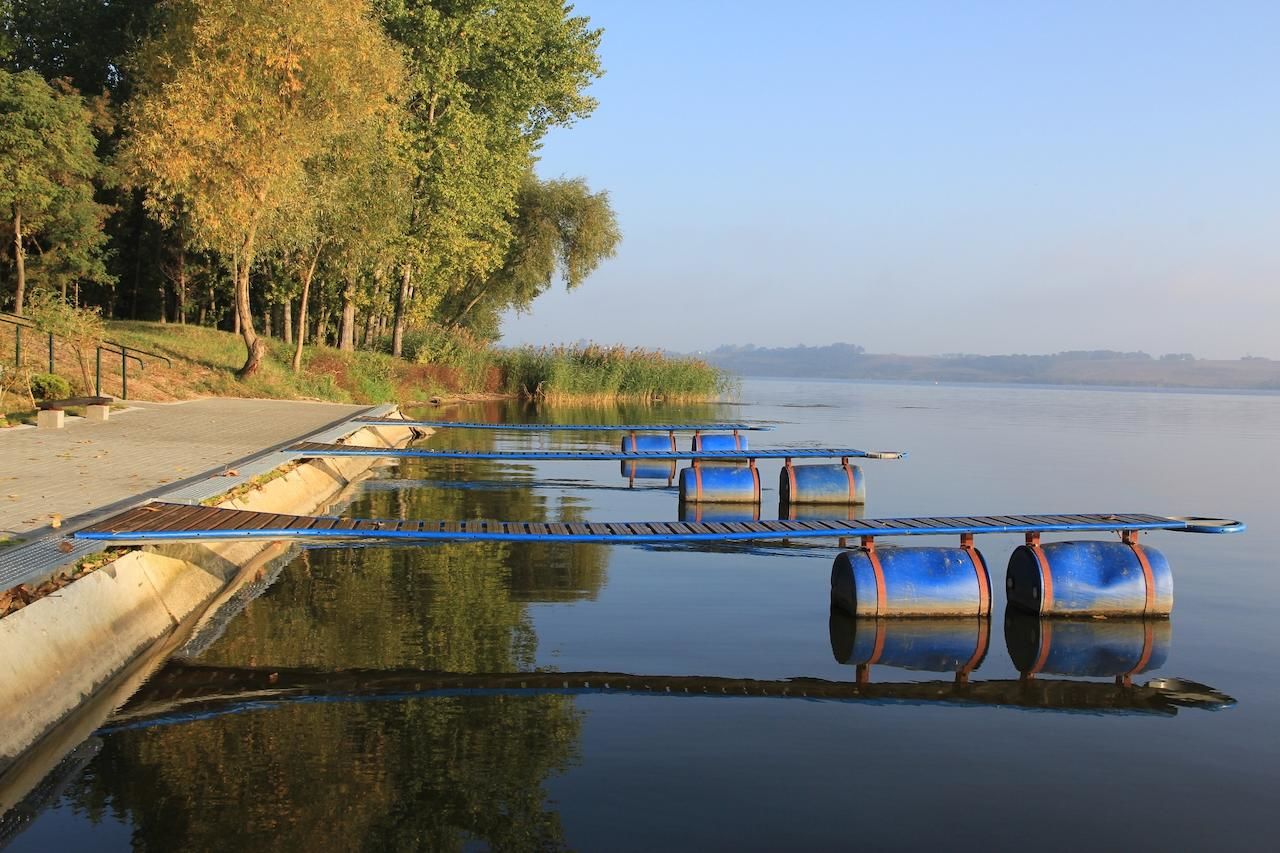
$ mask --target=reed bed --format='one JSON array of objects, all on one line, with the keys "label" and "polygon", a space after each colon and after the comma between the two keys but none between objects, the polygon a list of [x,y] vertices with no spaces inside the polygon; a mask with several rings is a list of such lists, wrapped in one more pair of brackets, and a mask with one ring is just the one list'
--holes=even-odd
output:
[{"label": "reed bed", "polygon": [[509,393],[545,400],[710,400],[732,391],[732,381],[726,374],[698,358],[668,355],[659,351],[619,346],[604,346],[592,343],[578,346],[530,347],[498,351],[496,356],[503,375],[504,387]]}]

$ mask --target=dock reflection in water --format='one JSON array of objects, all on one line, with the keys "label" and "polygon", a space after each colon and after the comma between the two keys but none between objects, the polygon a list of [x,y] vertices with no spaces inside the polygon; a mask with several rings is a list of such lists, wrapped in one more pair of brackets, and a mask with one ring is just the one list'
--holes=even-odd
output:
[{"label": "dock reflection in water", "polygon": [[[1021,674],[1019,679],[972,680],[971,675],[981,666],[989,647],[989,619],[934,619],[928,618],[858,619],[833,606],[829,624],[832,653],[839,663],[855,666],[859,698],[1019,707],[1047,710],[1176,714],[1178,708],[1217,710],[1236,704],[1234,699],[1206,685],[1184,679],[1156,678],[1141,685],[1133,684],[1132,676],[1162,665],[1167,656],[1170,633],[1169,620],[1074,621],[1047,619],[1011,612],[1004,622],[1009,655]],[[895,683],[871,680],[872,665],[906,670],[955,673],[953,681]],[[1043,676],[1114,677],[1114,683],[1068,679],[1050,679]]]}]

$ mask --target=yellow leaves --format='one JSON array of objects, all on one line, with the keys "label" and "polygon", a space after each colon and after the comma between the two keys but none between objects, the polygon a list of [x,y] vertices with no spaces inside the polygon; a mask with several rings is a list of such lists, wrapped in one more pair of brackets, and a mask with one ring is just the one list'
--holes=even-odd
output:
[{"label": "yellow leaves", "polygon": [[190,0],[191,17],[176,19],[177,31],[158,34],[142,49],[141,89],[131,108],[126,154],[149,193],[167,205],[180,198],[187,204],[197,242],[231,251],[249,230],[260,229],[259,246],[270,247],[277,242],[273,229],[284,224],[276,212],[297,204],[305,164],[351,128],[377,115],[384,122],[399,123],[394,113],[387,114],[388,95],[396,91],[405,73],[398,55],[366,13],[368,5],[344,0]]}]

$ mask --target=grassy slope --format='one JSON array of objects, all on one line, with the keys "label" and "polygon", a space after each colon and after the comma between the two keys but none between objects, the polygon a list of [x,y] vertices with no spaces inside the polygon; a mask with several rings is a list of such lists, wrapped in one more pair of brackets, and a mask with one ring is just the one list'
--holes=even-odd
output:
[{"label": "grassy slope", "polygon": [[[199,326],[117,321],[106,323],[110,341],[172,357],[172,365],[145,356],[143,368],[129,362],[129,399],[164,401],[205,396],[227,396],[319,400],[350,403],[413,402],[446,395],[503,393],[559,400],[708,400],[732,388],[725,375],[700,361],[619,347],[554,348],[503,350],[472,346],[421,355],[433,363],[420,364],[375,352],[343,352],[327,347],[305,347],[302,371],[295,375],[289,367],[293,348],[276,339],[264,339],[269,351],[258,373],[244,382],[235,378],[235,370],[243,363],[244,349],[240,336]],[[76,394],[87,393],[74,352],[68,345],[56,346],[56,372],[71,381]],[[24,335],[23,362],[33,373],[47,370],[47,345],[44,338],[29,332]],[[121,397],[120,364],[117,356],[103,355],[103,393]],[[31,400],[9,394],[0,409],[22,421],[31,418]],[[12,327],[0,324],[0,358],[11,364],[14,342]]]},{"label": "grassy slope", "polygon": [[[172,365],[147,357],[143,369],[130,361],[128,377],[130,399],[164,401],[205,396],[224,396],[305,399],[358,403],[425,400],[437,394],[499,390],[497,375],[465,387],[458,372],[447,368],[413,364],[378,353],[363,352],[345,353],[326,347],[305,347],[302,372],[294,375],[289,366],[292,349],[276,339],[267,341],[268,354],[256,376],[240,382],[233,373],[243,363],[244,347],[238,335],[202,327],[136,322],[109,322],[107,335],[112,341],[172,357]],[[76,393],[83,392],[80,368],[70,347],[59,344],[55,349],[57,373],[72,381]],[[24,337],[24,364],[36,373],[47,370],[47,344],[28,333]],[[103,354],[103,393],[119,397],[121,389],[119,359]],[[0,328],[0,350],[11,365],[14,342],[11,327]],[[8,413],[25,413],[31,409],[29,400],[9,394],[3,406]]]}]

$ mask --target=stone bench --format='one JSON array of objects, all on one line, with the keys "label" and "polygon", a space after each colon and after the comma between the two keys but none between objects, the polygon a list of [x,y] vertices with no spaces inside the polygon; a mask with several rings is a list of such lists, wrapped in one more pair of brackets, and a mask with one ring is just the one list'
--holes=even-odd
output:
[{"label": "stone bench", "polygon": [[113,398],[105,396],[85,396],[54,400],[43,400],[38,404],[37,428],[61,429],[64,425],[65,407],[84,407],[86,419],[92,422],[106,422],[109,418],[110,408]]}]

